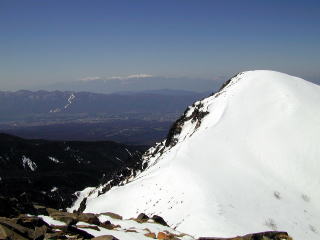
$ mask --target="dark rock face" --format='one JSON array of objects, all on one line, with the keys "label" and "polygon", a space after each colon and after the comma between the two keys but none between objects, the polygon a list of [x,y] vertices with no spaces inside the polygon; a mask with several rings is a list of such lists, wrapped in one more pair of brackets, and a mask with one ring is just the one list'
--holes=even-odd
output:
[{"label": "dark rock face", "polygon": [[85,210],[86,206],[87,198],[84,198],[81,202],[78,210],[76,211],[79,212],[83,212]]},{"label": "dark rock face", "polygon": [[4,134],[0,134],[0,195],[6,196],[0,199],[0,205],[9,207],[0,209],[0,216],[12,216],[12,214],[27,213],[31,213],[35,211],[30,206],[34,203],[56,208],[64,208],[70,205],[74,198],[73,193],[89,186],[95,186],[110,180],[119,172],[126,174],[132,173],[130,169],[142,164],[141,157],[146,148],[142,146],[128,146],[112,142],[78,142],[74,141],[70,142],[35,140],[26,140],[16,137]]},{"label": "dark rock face", "polygon": [[[201,120],[209,113],[206,111],[202,110],[203,104],[201,100],[194,103],[191,108],[193,108],[193,112],[191,114],[189,113],[190,109],[190,107],[186,109],[184,113],[171,127],[168,133],[167,138],[165,144],[166,147],[170,147],[174,146],[177,142],[177,139],[174,137],[181,133],[184,123],[190,120],[191,118],[192,123],[196,122],[196,128],[198,128],[201,124]],[[242,74],[243,73],[238,73],[238,74],[228,80],[220,87],[218,91],[211,94],[210,96],[217,94],[217,95],[225,89],[231,82],[233,78],[238,76]]]},{"label": "dark rock face", "polygon": [[220,92],[221,92],[231,83],[232,79],[236,78],[243,74],[245,72],[240,72],[236,74],[228,80],[222,84],[218,91],[217,92],[213,92],[210,96],[212,96]]},{"label": "dark rock face", "polygon": [[38,212],[30,202],[20,201],[16,198],[10,198],[0,197],[0,216],[9,217],[13,217],[18,215],[22,213],[23,214],[29,213],[30,214],[35,214]]},{"label": "dark rock face", "polygon": [[167,226],[168,226],[168,225],[165,220],[161,217],[157,215],[154,215],[152,218],[154,221],[155,222],[162,225]]},{"label": "dark rock face", "polygon": [[21,215],[17,218],[8,218],[0,217],[0,239],[11,239],[15,240],[28,239],[44,239],[46,233],[53,233],[53,232],[50,226],[40,218],[31,216]]},{"label": "dark rock face", "polygon": [[53,211],[55,212],[51,212],[50,215],[52,218],[58,221],[63,222],[67,225],[74,225],[79,221],[78,216],[76,213],[72,213],[57,211]]},{"label": "dark rock face", "polygon": [[[98,218],[98,215],[88,213],[88,214],[69,213],[50,208],[46,208],[46,215],[51,217],[56,220],[64,222],[66,225],[49,225],[40,218],[35,216],[23,215],[13,218],[0,217],[0,239],[17,240],[22,240],[29,239],[27,240],[54,239],[91,239],[95,238],[84,230],[88,228],[100,231],[99,227],[111,229],[118,227],[110,223],[110,224],[101,223]],[[110,235],[109,235],[107,236],[102,236],[97,239],[117,239]],[[78,222],[84,222],[86,225],[74,225]]]},{"label": "dark rock face", "polygon": [[149,220],[149,218],[146,214],[142,213],[140,213],[137,218],[138,221],[145,221]]},{"label": "dark rock face", "polygon": [[201,121],[208,113],[207,111],[203,111],[202,109],[203,105],[201,102],[197,102],[192,105],[192,108],[194,108],[192,113],[188,116],[186,115],[190,112],[189,107],[184,113],[172,126],[169,131],[165,144],[166,147],[171,146],[171,147],[175,145],[177,142],[177,138],[176,140],[175,136],[180,134],[182,130],[183,124],[191,119],[192,123],[197,122],[196,127],[197,128],[201,125]]},{"label": "dark rock face", "polygon": [[[102,188],[97,195],[101,195],[105,193],[115,186],[119,186],[123,185],[127,183],[128,179],[136,176],[138,172],[144,171],[147,166],[148,165],[144,163],[142,159],[142,154],[137,154],[139,155],[132,155],[133,159],[139,159],[131,163],[128,167],[124,167],[119,170],[115,172],[111,176],[109,181],[105,180],[102,182],[108,182],[104,184],[100,184],[104,186]],[[78,212],[81,212],[85,210],[86,206],[86,199],[84,199],[81,203]]]},{"label": "dark rock face", "polygon": [[78,216],[78,220],[82,222],[85,222],[90,224],[99,225],[101,224],[99,219],[98,218],[95,214],[88,213],[86,214],[79,214]]}]

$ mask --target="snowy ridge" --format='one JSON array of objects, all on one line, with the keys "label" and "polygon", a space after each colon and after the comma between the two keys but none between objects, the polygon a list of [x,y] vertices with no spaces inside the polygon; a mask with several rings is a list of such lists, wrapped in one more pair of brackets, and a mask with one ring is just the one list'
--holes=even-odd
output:
[{"label": "snowy ridge", "polygon": [[188,138],[198,130],[201,124],[202,120],[209,112],[209,108],[215,107],[215,114],[216,115],[212,116],[211,123],[212,126],[218,122],[224,111],[225,105],[225,98],[221,97],[217,99],[218,96],[223,96],[230,87],[242,78],[239,77],[244,73],[239,73],[223,85],[218,92],[200,101],[195,102],[192,106],[189,106],[182,116],[177,120],[170,130],[168,136],[166,140],[149,149],[143,157],[144,162],[148,163],[149,167],[155,164],[160,156],[165,152],[169,150],[178,143],[183,142],[187,138]]},{"label": "snowy ridge", "polygon": [[198,236],[220,236],[225,237],[269,230],[280,230],[287,231],[296,239],[316,240],[320,238],[320,191],[320,173],[320,87],[301,79],[277,72],[260,70],[240,73],[234,77],[217,93],[196,103],[187,110],[170,131],[167,140],[150,149],[145,155],[143,159],[148,165],[147,169],[131,179],[123,186],[114,187],[106,193],[99,195],[96,189],[88,189],[80,194],[79,198],[71,210],[79,207],[80,199],[88,198],[85,212],[98,212],[113,211],[127,217],[141,213],[162,215],[172,228]]}]

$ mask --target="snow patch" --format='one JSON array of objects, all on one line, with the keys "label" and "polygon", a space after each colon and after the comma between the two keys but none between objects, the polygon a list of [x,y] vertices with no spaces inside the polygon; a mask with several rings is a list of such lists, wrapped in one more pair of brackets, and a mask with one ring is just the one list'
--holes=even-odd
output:
[{"label": "snow patch", "polygon": [[67,109],[72,103],[75,98],[76,98],[74,94],[72,93],[68,99],[68,103],[64,106],[64,109]]},{"label": "snow patch", "polygon": [[62,111],[62,109],[67,109],[73,102],[76,97],[74,94],[75,93],[72,93],[67,100],[67,104],[64,106],[65,107],[52,109],[48,112],[53,113],[57,113]]},{"label": "snow patch", "polygon": [[53,157],[49,156],[48,158],[50,158],[48,159],[55,163],[59,163],[61,162],[57,159]]},{"label": "snow patch", "polygon": [[51,225],[62,226],[67,225],[64,222],[56,220],[49,216],[42,215],[38,215],[39,219],[40,218],[48,224]]},{"label": "snow patch", "polygon": [[30,158],[27,158],[24,154],[22,157],[22,164],[24,168],[28,167],[31,171],[35,171],[37,168],[36,162],[35,164]]},{"label": "snow patch", "polygon": [[130,157],[132,157],[132,153],[126,148],[125,149],[127,153],[128,153]]}]

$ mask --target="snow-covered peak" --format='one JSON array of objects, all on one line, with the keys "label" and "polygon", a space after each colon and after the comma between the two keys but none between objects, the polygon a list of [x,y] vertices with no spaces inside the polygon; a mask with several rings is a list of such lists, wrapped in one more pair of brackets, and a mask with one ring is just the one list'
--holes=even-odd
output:
[{"label": "snow-covered peak", "polygon": [[[238,97],[243,100],[239,105],[245,100],[245,96],[250,101],[254,99],[256,105],[265,104],[262,102],[269,99],[278,105],[285,104],[291,100],[295,100],[293,98],[289,99],[289,97],[295,95],[295,91],[300,90],[299,85],[305,85],[305,83],[315,86],[311,83],[305,82],[304,80],[279,72],[264,70],[241,72],[229,80],[222,86],[218,92],[202,100],[196,102],[186,110],[184,114],[175,124],[171,130],[166,141],[166,146],[174,145],[178,142],[183,141],[186,137],[190,137],[197,130],[201,131],[218,123],[229,103],[235,94],[240,96]],[[205,124],[200,123],[205,120]],[[242,108],[245,106],[239,106]]]},{"label": "snow-covered peak", "polygon": [[86,212],[95,212],[114,211],[128,217],[142,212],[164,216],[172,227],[191,234],[205,236],[231,236],[268,230],[286,230],[296,239],[320,239],[320,208],[318,202],[320,202],[320,173],[320,87],[307,81],[278,72],[260,70],[240,73],[228,81],[219,92],[193,104],[175,124],[169,132],[167,140],[150,149],[144,156],[144,161],[148,166],[146,170],[139,174],[126,185],[113,188],[108,192],[99,196],[95,190],[80,196],[87,197]]},{"label": "snow-covered peak", "polygon": [[[210,96],[196,102],[187,108],[183,115],[174,123],[169,132],[166,140],[149,149],[146,155],[144,156],[151,165],[164,152],[170,149],[178,143],[183,141],[191,136],[196,132],[200,132],[212,127],[219,122],[224,113],[231,101],[236,102],[232,104],[238,105],[238,109],[242,115],[245,111],[250,111],[254,115],[249,119],[244,122],[260,118],[256,111],[260,112],[263,111],[265,105],[272,107],[275,111],[279,110],[279,115],[284,110],[291,111],[296,101],[300,91],[303,91],[305,85],[308,89],[315,88],[313,91],[319,90],[319,86],[300,78],[291,76],[287,74],[279,72],[267,70],[256,70],[254,71],[248,71],[239,73],[224,83],[221,87],[218,92],[214,93]],[[318,102],[314,98],[311,103],[317,108]],[[238,95],[239,101],[234,99],[234,94]],[[236,119],[234,124],[244,124],[238,123]],[[247,109],[246,105],[251,105]]]}]

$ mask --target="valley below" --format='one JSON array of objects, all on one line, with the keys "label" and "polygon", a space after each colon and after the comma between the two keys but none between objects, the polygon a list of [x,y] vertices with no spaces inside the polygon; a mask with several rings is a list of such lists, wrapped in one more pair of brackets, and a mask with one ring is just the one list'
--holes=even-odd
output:
[{"label": "valley below", "polygon": [[128,92],[109,94],[103,94],[86,92],[56,91],[52,92],[44,91],[30,91],[22,90],[14,92],[0,92],[0,132],[10,134],[24,138],[31,139],[40,139],[68,141],[113,141],[125,144],[136,145],[152,145],[164,139],[170,127],[177,117],[180,116],[184,109],[198,99],[208,95],[210,93],[203,93],[167,90],[138,92]]},{"label": "valley below", "polygon": [[[73,193],[89,186],[95,186],[108,181],[115,177],[119,172],[125,172],[127,168],[134,168],[139,165],[139,161],[143,153],[148,148],[145,146],[133,146],[120,144],[113,142],[91,142],[69,141],[27,140],[17,137],[5,134],[0,134],[0,197],[10,198],[14,198],[18,204],[29,206],[34,202],[49,207],[58,208],[65,208],[71,205],[73,201],[76,197]],[[0,208],[0,215],[10,215],[10,213],[5,214],[7,208]],[[18,209],[14,214],[20,213]]]},{"label": "valley below", "polygon": [[[34,106],[21,115],[17,114],[21,106],[12,100],[12,94],[1,96],[13,105],[11,113],[1,121],[0,154],[0,239],[76,239],[125,240],[145,239],[184,240],[296,240],[301,239],[316,240],[320,237],[319,178],[319,158],[320,114],[318,105],[320,101],[319,86],[296,77],[273,71],[248,71],[239,73],[225,83],[216,93],[193,100],[195,95],[168,96],[150,95],[127,95],[120,101],[121,97],[86,93],[56,92],[26,92],[14,93],[23,96],[20,101],[31,101]],[[136,110],[129,113],[124,109],[128,107]],[[106,101],[115,97],[118,102]],[[180,104],[169,104],[174,100]],[[128,105],[128,100],[136,104]],[[54,108],[51,101],[58,107]]]},{"label": "valley below", "polygon": [[84,119],[64,122],[65,121],[58,120],[51,122],[44,121],[27,123],[8,123],[0,125],[0,131],[9,134],[29,139],[42,139],[62,141],[112,141],[125,144],[136,145],[146,145],[151,146],[157,142],[161,141],[165,138],[170,127],[173,123],[173,121],[166,121],[146,120],[122,118],[116,119],[96,119],[92,120],[88,119]]}]

